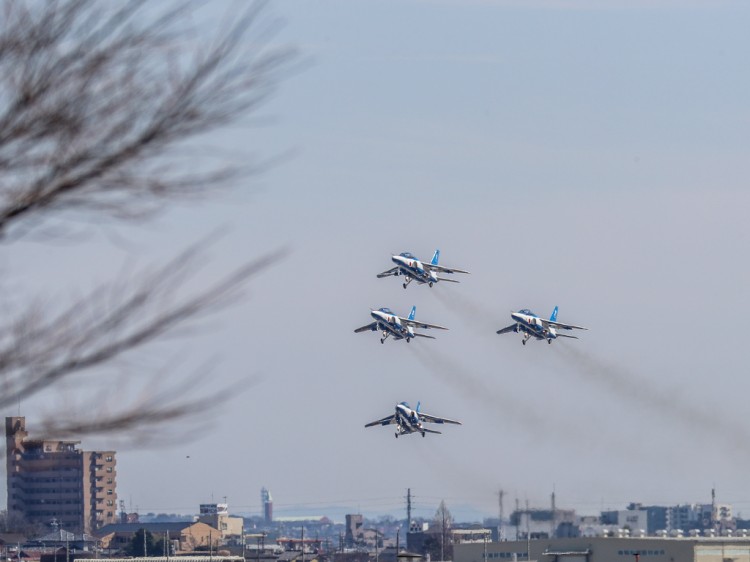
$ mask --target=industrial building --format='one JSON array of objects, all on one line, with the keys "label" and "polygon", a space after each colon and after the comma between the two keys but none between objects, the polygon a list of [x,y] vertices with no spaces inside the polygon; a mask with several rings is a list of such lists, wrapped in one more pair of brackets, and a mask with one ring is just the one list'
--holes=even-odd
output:
[{"label": "industrial building", "polygon": [[273,519],[273,500],[270,492],[267,488],[263,487],[261,490],[261,504],[263,507],[263,512],[264,522],[268,524],[272,523]]},{"label": "industrial building", "polygon": [[200,504],[199,511],[198,521],[206,524],[220,531],[222,539],[226,540],[231,537],[241,537],[243,532],[243,517],[233,517],[229,515],[228,504],[224,503],[212,503],[210,504]]},{"label": "industrial building", "polygon": [[117,551],[124,549],[138,532],[143,529],[155,536],[166,539],[173,545],[177,553],[192,552],[198,549],[218,549],[221,542],[221,534],[219,530],[205,523],[187,521],[185,522],[151,523],[119,523],[108,525],[97,531],[97,535],[100,539],[102,548]]},{"label": "industrial building", "polygon": [[471,543],[454,545],[453,562],[494,562],[509,561],[570,562],[726,562],[750,562],[750,538],[700,538],[696,537],[666,538],[650,537],[632,538],[582,537],[577,538],[492,542],[484,544]]},{"label": "industrial building", "polygon": [[6,417],[7,510],[10,515],[19,516],[31,523],[51,524],[55,522],[62,528],[89,533],[107,524],[114,523],[117,518],[116,470],[115,451],[85,452],[76,447],[81,442],[28,438],[24,417]]}]

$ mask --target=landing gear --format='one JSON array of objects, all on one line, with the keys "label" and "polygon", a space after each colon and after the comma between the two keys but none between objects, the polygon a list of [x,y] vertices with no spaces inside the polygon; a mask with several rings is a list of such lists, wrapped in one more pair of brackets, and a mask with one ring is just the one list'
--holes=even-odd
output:
[{"label": "landing gear", "polygon": [[383,344],[388,337],[389,333],[387,331],[383,331],[383,335],[381,338],[381,344]]},{"label": "landing gear", "polygon": [[433,286],[433,282],[429,282],[429,287],[432,288]]},{"label": "landing gear", "polygon": [[395,434],[395,438],[398,438],[399,437],[399,433],[397,431]]},{"label": "landing gear", "polygon": [[407,343],[410,343],[411,338],[409,337],[406,338]]},{"label": "landing gear", "polygon": [[552,338],[548,339],[548,344],[551,344],[552,343],[552,339],[550,339]]},{"label": "landing gear", "polygon": [[403,283],[403,288],[406,289],[407,287],[407,283]]},{"label": "landing gear", "polygon": [[526,333],[523,340],[522,341],[523,345],[526,345],[527,341],[530,339],[531,335],[530,333]]},{"label": "landing gear", "polygon": [[380,339],[381,344],[384,344],[385,339],[383,338]]},{"label": "landing gear", "polygon": [[[525,338],[523,341],[522,339],[522,344],[525,345],[526,345],[527,341]],[[384,340],[381,340],[381,344],[382,342]]]},{"label": "landing gear", "polygon": [[403,288],[406,289],[412,280],[412,277],[407,277],[406,281],[403,284]]}]

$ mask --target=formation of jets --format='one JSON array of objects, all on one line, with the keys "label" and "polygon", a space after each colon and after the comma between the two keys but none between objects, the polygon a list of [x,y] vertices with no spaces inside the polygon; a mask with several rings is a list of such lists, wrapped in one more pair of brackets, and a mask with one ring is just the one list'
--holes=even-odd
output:
[{"label": "formation of jets", "polygon": [[[439,265],[440,251],[436,249],[432,259],[428,264],[407,251],[391,257],[395,267],[378,274],[378,278],[393,276],[404,278],[403,287],[405,290],[412,281],[432,287],[436,283],[443,281],[458,283],[458,281],[439,276],[457,273],[469,274],[468,271]],[[556,305],[549,319],[541,318],[528,309],[522,309],[516,312],[510,311],[513,324],[497,331],[497,335],[511,332],[523,334],[522,344],[525,345],[532,337],[540,341],[545,340],[550,344],[557,338],[579,339],[575,336],[561,333],[564,330],[587,330],[587,328],[557,321],[558,308]],[[405,318],[397,315],[388,308],[380,308],[369,312],[375,322],[356,328],[354,332],[376,331],[382,333],[381,344],[390,337],[408,342],[417,337],[436,339],[432,336],[417,333],[415,329],[433,329],[448,330],[444,326],[415,321],[416,306],[412,306],[409,316]],[[365,428],[380,425],[396,425],[395,436],[419,432],[423,437],[428,433],[442,433],[424,427],[423,423],[448,424],[462,425],[460,421],[434,416],[419,412],[420,402],[414,410],[405,401],[396,405],[394,414],[366,424]]]},{"label": "formation of jets", "polygon": [[462,425],[459,421],[435,416],[425,413],[420,413],[420,402],[417,403],[416,409],[411,409],[407,402],[401,402],[395,406],[395,412],[387,417],[371,422],[365,425],[366,428],[378,425],[384,426],[394,424],[396,425],[395,437],[397,438],[401,435],[413,433],[421,433],[423,438],[427,433],[441,434],[441,432],[423,427],[425,423],[446,424],[444,423]]}]

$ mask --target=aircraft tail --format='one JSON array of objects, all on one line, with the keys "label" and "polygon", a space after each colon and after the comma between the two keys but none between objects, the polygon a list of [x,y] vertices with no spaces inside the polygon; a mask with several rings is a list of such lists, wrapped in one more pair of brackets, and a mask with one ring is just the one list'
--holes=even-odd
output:
[{"label": "aircraft tail", "polygon": [[416,408],[416,410],[415,410],[418,415],[419,413],[421,402],[418,401]]},{"label": "aircraft tail", "polygon": [[431,261],[431,265],[438,265],[438,263],[440,255],[440,250],[438,249],[436,249],[432,259]]},{"label": "aircraft tail", "polygon": [[408,320],[414,320],[416,311],[416,306],[413,306],[410,313],[408,317]]},{"label": "aircraft tail", "polygon": [[555,306],[555,307],[550,317],[550,321],[555,322],[557,321],[558,310],[558,306]]}]

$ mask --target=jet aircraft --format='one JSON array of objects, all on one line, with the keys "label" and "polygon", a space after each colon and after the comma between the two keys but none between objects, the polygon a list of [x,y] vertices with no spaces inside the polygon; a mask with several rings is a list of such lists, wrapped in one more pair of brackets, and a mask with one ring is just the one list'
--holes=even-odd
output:
[{"label": "jet aircraft", "polygon": [[420,404],[418,401],[416,409],[411,409],[408,403],[402,402],[395,406],[395,413],[387,417],[372,422],[365,425],[366,428],[378,425],[387,426],[385,425],[396,424],[396,429],[395,436],[397,439],[400,435],[414,433],[421,433],[422,437],[427,433],[441,434],[442,432],[425,428],[422,423],[432,423],[441,424],[448,423],[462,425],[459,421],[434,416],[424,413],[420,413]]},{"label": "jet aircraft", "polygon": [[408,342],[415,337],[420,337],[434,339],[434,337],[421,334],[415,332],[415,328],[448,330],[441,326],[415,321],[416,306],[413,306],[407,319],[396,315],[388,308],[382,308],[375,310],[371,310],[371,315],[375,320],[375,322],[361,327],[354,330],[355,334],[366,331],[382,331],[381,344],[390,336],[397,340],[404,339]]},{"label": "jet aircraft", "polygon": [[435,282],[444,281],[458,283],[458,281],[442,277],[438,277],[438,274],[469,273],[468,271],[438,265],[440,254],[440,249],[436,250],[430,263],[424,263],[409,252],[404,252],[398,255],[393,255],[391,259],[397,266],[377,275],[378,279],[389,276],[403,276],[407,279],[402,283],[405,290],[411,282],[415,280],[420,284],[428,284],[431,288]]},{"label": "jet aircraft", "polygon": [[515,323],[507,327],[497,331],[497,334],[503,334],[511,332],[519,333],[520,332],[524,334],[522,342],[525,345],[530,338],[534,337],[538,340],[547,340],[550,345],[553,339],[560,337],[578,339],[576,336],[566,335],[558,332],[559,329],[568,330],[577,329],[586,330],[589,328],[557,322],[558,307],[556,305],[549,320],[542,319],[528,309],[523,309],[516,312],[510,312]]}]

